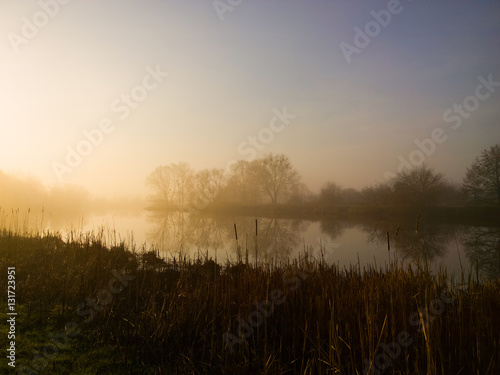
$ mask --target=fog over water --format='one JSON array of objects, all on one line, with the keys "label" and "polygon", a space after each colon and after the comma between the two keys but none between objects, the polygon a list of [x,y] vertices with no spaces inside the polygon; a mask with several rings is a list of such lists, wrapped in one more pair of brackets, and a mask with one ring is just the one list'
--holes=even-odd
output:
[{"label": "fog over water", "polygon": [[456,183],[462,181],[467,167],[481,151],[498,141],[500,54],[498,47],[500,5],[496,1],[466,2],[420,2],[414,1],[364,2],[328,1],[306,2],[246,2],[222,11],[209,2],[72,2],[49,7],[36,2],[8,2],[0,14],[2,67],[0,92],[2,135],[0,139],[0,169],[11,175],[32,176],[48,187],[75,184],[100,197],[146,196],[149,192],[144,181],[157,166],[187,161],[195,170],[226,167],[232,160],[251,160],[270,152],[286,154],[311,190],[317,192],[327,180],[358,189],[384,181],[387,172],[395,172],[401,164],[424,161]]},{"label": "fog over water", "polygon": [[[498,269],[496,211],[481,211],[486,201],[472,200],[479,190],[471,188],[472,174],[468,172],[482,152],[490,149],[490,160],[494,160],[500,114],[500,52],[498,48],[500,4],[496,1],[454,2],[383,1],[243,2],[220,8],[213,2],[47,2],[7,2],[0,13],[1,55],[0,82],[0,225],[9,228],[71,232],[101,231],[170,254],[207,252],[222,259],[247,255],[268,261],[293,257],[305,249],[319,257],[318,249],[331,250],[326,258],[345,266],[357,264],[383,263],[396,254],[409,263],[432,259],[433,266],[446,265],[453,270],[475,266],[492,275]],[[497,205],[494,188],[483,189],[490,207]],[[260,224],[258,242],[253,234],[256,218]],[[235,224],[241,233],[237,244],[233,239]],[[421,219],[421,231],[410,229]]]}]

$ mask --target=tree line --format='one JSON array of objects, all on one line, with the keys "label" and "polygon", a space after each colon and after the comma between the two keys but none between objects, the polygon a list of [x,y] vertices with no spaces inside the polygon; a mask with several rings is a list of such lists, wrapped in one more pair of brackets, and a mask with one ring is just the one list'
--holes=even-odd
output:
[{"label": "tree line", "polygon": [[318,204],[327,206],[340,205],[366,204],[421,207],[443,205],[462,205],[468,203],[484,205],[500,205],[500,145],[496,144],[484,150],[467,169],[466,175],[461,184],[450,183],[443,173],[437,172],[425,164],[398,172],[391,180],[362,189],[344,188],[332,181],[327,181],[316,195],[301,181],[301,177],[287,156],[282,154],[268,154],[259,159],[251,161],[241,160],[234,163],[227,170],[214,168],[195,171],[188,163],[182,162],[157,167],[147,178],[147,183],[153,192],[150,198],[153,204],[175,209],[191,206],[202,208],[212,205],[222,205],[227,204],[247,206],[263,204]]}]

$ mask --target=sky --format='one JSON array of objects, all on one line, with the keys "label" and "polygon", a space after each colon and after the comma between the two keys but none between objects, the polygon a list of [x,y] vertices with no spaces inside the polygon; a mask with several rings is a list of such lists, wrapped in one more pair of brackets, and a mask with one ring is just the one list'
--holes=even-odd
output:
[{"label": "sky", "polygon": [[500,98],[500,1],[491,0],[447,1],[275,0],[155,1],[1,0],[0,21],[0,171],[37,179],[47,186],[80,185],[93,194],[106,197],[147,194],[146,178],[157,166],[186,161],[195,169],[224,168],[233,160],[259,158],[270,152],[286,154],[312,191],[316,191],[328,180],[345,187],[361,188],[384,181],[403,164],[415,165],[424,162],[458,183],[480,151],[499,142]]}]

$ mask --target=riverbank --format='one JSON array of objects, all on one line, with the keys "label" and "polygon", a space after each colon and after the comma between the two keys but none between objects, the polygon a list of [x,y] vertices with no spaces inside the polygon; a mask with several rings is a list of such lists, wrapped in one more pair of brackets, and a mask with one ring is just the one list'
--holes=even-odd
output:
[{"label": "riverbank", "polygon": [[[452,284],[444,270],[433,276],[422,263],[414,270],[393,264],[383,269],[378,267],[341,269],[304,256],[293,262],[282,264],[265,264],[227,263],[221,266],[206,257],[160,259],[156,251],[148,249],[129,249],[123,244],[111,242],[101,233],[66,241],[58,236],[20,236],[3,232],[0,236],[0,262],[4,269],[16,267],[18,327],[23,334],[17,339],[17,367],[28,373],[53,374],[93,373],[110,374],[122,373],[149,374],[297,373],[310,374],[328,373],[363,374],[371,366],[373,373],[403,374],[496,373],[500,372],[500,319],[497,313],[500,307],[500,280],[489,282],[462,277],[460,283]],[[6,277],[0,280],[0,288],[6,290]],[[4,323],[1,333],[5,343],[6,327]]]},{"label": "riverbank", "polygon": [[[216,215],[268,217],[288,219],[298,218],[314,220],[335,219],[352,220],[389,219],[393,221],[398,219],[405,220],[416,220],[419,216],[424,218],[429,222],[438,222],[446,224],[480,225],[491,226],[500,225],[500,207],[490,206],[440,206],[419,208],[396,206],[354,205],[333,205],[329,206],[314,204],[266,204],[262,205],[210,205],[200,209],[186,208],[185,211]],[[172,208],[163,207],[158,205],[145,208],[150,211],[167,211]]]}]

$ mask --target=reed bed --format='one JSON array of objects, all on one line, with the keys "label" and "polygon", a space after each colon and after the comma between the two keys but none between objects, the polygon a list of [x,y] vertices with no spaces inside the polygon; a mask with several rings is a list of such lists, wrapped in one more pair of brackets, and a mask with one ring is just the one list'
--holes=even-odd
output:
[{"label": "reed bed", "polygon": [[[110,231],[72,235],[65,238],[56,233],[36,233],[5,228],[0,233],[0,262],[2,270],[11,265],[16,267],[18,318],[23,334],[48,328],[65,333],[68,322],[76,322],[81,331],[59,355],[47,361],[47,365],[31,373],[75,373],[89,364],[60,360],[65,350],[95,351],[103,347],[109,348],[110,358],[94,357],[94,373],[177,374],[500,374],[500,281],[482,281],[462,276],[458,283],[443,270],[436,274],[420,269],[404,268],[393,263],[383,268],[341,268],[310,257],[306,248],[299,260],[272,264],[241,262],[219,264],[205,256],[161,258],[155,249],[139,248],[117,241]],[[32,351],[41,350],[44,342],[23,340],[18,364],[33,369]],[[124,288],[105,301],[103,291],[118,274],[130,276]],[[95,314],[91,322],[86,311],[92,301]],[[6,277],[1,277],[0,288],[6,291]]]}]

